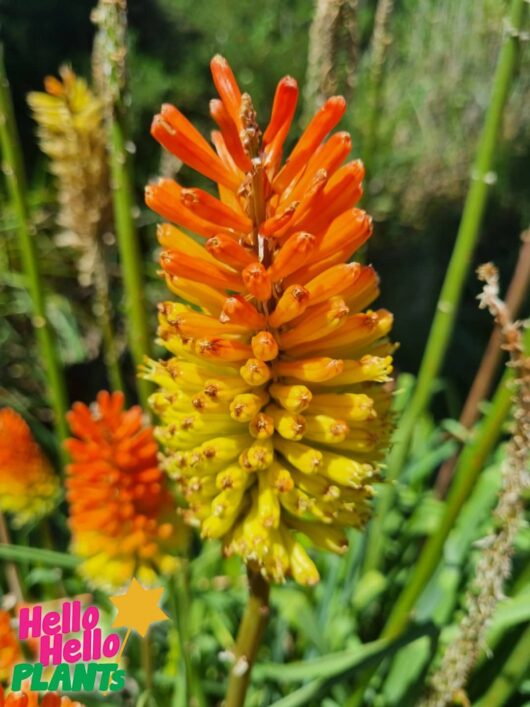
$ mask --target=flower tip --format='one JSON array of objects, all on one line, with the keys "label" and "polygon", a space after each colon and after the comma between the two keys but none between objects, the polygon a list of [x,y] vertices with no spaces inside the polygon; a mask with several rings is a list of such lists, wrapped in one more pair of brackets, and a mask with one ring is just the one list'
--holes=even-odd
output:
[{"label": "flower tip", "polygon": [[210,62],[210,66],[212,70],[216,67],[222,68],[226,68],[229,66],[228,62],[226,58],[220,54],[215,54],[217,55],[214,55]]},{"label": "flower tip", "polygon": [[289,75],[287,75],[280,80],[279,84],[285,89],[294,91],[298,91],[298,84],[295,78]]}]

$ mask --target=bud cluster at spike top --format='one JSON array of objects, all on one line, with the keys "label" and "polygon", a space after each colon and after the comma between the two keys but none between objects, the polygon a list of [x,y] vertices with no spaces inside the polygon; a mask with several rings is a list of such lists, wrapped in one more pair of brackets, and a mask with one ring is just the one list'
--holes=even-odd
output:
[{"label": "bud cluster at spike top", "polygon": [[[200,526],[204,538],[223,538],[226,554],[238,554],[269,581],[281,582],[289,575],[302,585],[318,582],[318,571],[304,548],[308,545],[340,553],[346,550],[345,528],[363,528],[369,517],[372,486],[390,434],[388,380],[391,372],[393,345],[386,339],[393,321],[390,312],[381,309],[364,311],[379,294],[378,279],[372,267],[348,261],[372,234],[371,217],[355,206],[362,194],[363,164],[358,160],[346,162],[352,144],[348,133],[338,131],[325,140],[346,111],[343,97],[331,97],[316,114],[282,165],[282,152],[296,108],[298,88],[295,80],[287,76],[278,83],[268,127],[261,133],[250,97],[242,93],[226,60],[217,55],[210,64],[219,98],[210,102],[210,114],[219,128],[211,134],[215,151],[178,109],[165,104],[152,123],[152,136],[184,163],[218,184],[219,199],[198,188],[185,188],[167,178],[146,187],[146,204],[172,224],[160,225],[161,263],[168,287],[180,299],[159,306],[159,338],[172,357],[165,361],[147,363],[144,376],[160,386],[150,401],[161,422],[156,433],[165,450],[164,468],[179,482],[188,505],[184,513],[190,523]],[[176,226],[203,238],[202,244]]]},{"label": "bud cluster at spike top", "polygon": [[82,559],[80,570],[92,586],[107,589],[119,588],[128,584],[135,575],[145,585],[157,584],[159,573],[170,574],[177,568],[176,553],[185,547],[188,533],[182,521],[176,514],[173,500],[165,483],[165,478],[158,466],[157,447],[152,428],[143,425],[141,407],[124,410],[124,394],[101,391],[97,398],[97,404],[91,409],[82,403],[76,403],[67,417],[74,436],[64,444],[72,459],[68,467],[67,496],[70,507],[70,525],[73,540],[72,551]]}]

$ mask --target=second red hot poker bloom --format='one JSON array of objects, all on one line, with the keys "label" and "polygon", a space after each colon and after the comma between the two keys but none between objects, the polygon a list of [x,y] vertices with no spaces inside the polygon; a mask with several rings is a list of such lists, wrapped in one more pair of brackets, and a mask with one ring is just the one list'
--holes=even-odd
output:
[{"label": "second red hot poker bloom", "polygon": [[175,551],[184,547],[186,536],[185,529],[176,513],[174,502],[166,486],[165,478],[158,466],[157,447],[152,428],[143,424],[141,410],[138,406],[124,411],[124,394],[101,391],[97,398],[97,405],[91,409],[81,403],[76,403],[67,417],[74,437],[66,442],[72,461],[68,467],[67,496],[70,506],[70,524],[73,540],[73,550],[82,560],[81,571],[93,586],[109,589],[124,586],[135,576],[146,585],[156,583],[159,573],[165,574],[173,572],[176,567]]}]

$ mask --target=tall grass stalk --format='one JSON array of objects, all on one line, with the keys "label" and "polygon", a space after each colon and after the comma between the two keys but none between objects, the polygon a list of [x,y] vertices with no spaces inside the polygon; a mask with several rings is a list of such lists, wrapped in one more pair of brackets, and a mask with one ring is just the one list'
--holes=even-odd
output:
[{"label": "tall grass stalk", "polygon": [[[424,545],[421,552],[403,589],[395,602],[380,637],[392,639],[401,634],[407,626],[413,608],[435,571],[443,555],[443,549],[446,541],[464,504],[468,500],[489,456],[495,448],[511,408],[513,392],[512,388],[514,377],[513,369],[507,369],[498,385],[489,410],[474,437],[462,451],[455,469],[454,479],[447,499],[442,517],[437,528]],[[348,703],[346,707],[356,707],[361,704],[364,690],[370,679],[372,672],[365,679]],[[530,328],[524,332],[524,351],[530,353]]]},{"label": "tall grass stalk", "polygon": [[16,219],[22,263],[32,304],[32,319],[41,358],[45,368],[49,398],[54,415],[54,423],[60,444],[59,453],[61,460],[65,462],[65,454],[61,444],[69,434],[65,416],[68,409],[67,394],[63,369],[57,351],[56,340],[46,313],[45,298],[38,263],[34,238],[34,230],[30,219],[27,201],[26,182],[22,154],[14,114],[8,79],[5,72],[2,49],[0,49],[0,142],[7,188],[12,208]]},{"label": "tall grass stalk", "polygon": [[504,28],[504,37],[495,72],[490,102],[486,112],[485,121],[472,171],[470,187],[465,201],[463,213],[454,248],[439,298],[435,315],[418,375],[416,386],[409,404],[402,417],[395,435],[395,443],[389,456],[386,478],[390,482],[381,492],[378,505],[378,511],[370,529],[364,571],[372,570],[379,566],[384,545],[383,522],[394,500],[395,490],[391,483],[398,477],[405,462],[416,422],[429,404],[435,380],[439,374],[452,333],[464,285],[471,265],[473,251],[478,239],[489,188],[495,182],[495,175],[492,171],[495,153],[501,127],[503,114],[512,82],[519,50],[520,40],[518,34],[522,26],[527,3],[523,0],[512,0],[507,24],[510,29]]},{"label": "tall grass stalk", "polygon": [[[132,357],[137,368],[150,350],[149,329],[147,319],[141,249],[133,215],[134,203],[130,161],[127,149],[124,96],[126,89],[126,0],[101,0],[93,14],[93,21],[98,27],[94,48],[94,76],[99,95],[105,104],[114,219],[122,267],[125,293],[125,309],[128,320],[127,330]],[[149,385],[144,379],[137,379],[138,396],[142,405],[146,411]]]}]

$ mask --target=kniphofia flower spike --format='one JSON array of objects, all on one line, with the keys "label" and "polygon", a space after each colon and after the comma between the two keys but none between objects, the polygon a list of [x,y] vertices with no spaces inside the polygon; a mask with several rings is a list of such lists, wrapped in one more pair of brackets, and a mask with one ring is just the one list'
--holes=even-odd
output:
[{"label": "kniphofia flower spike", "polygon": [[10,680],[13,667],[23,659],[22,651],[14,628],[12,624],[10,614],[6,611],[0,608],[0,683]]},{"label": "kniphofia flower spike", "polygon": [[25,689],[17,693],[10,692],[7,696],[0,684],[0,707],[84,707],[82,703],[72,700],[66,697],[61,697],[54,693],[46,693],[40,701],[38,693]]},{"label": "kniphofia flower spike", "polygon": [[160,304],[159,336],[171,356],[167,361],[149,363],[144,374],[161,388],[152,397],[152,406],[161,421],[157,434],[165,449],[165,469],[180,482],[188,507],[184,515],[208,538],[223,538],[226,553],[236,553],[271,581],[283,581],[288,574],[303,585],[318,582],[318,572],[300,540],[301,534],[316,547],[342,553],[347,545],[345,529],[364,526],[370,514],[371,483],[378,478],[377,466],[389,438],[389,391],[382,385],[390,379],[392,346],[387,339],[393,316],[384,309],[364,311],[379,295],[378,279],[372,267],[348,261],[372,234],[372,219],[356,205],[362,194],[363,166],[359,160],[347,161],[352,142],[346,132],[331,133],[345,112],[345,99],[333,96],[317,112],[282,166],[282,153],[295,112],[298,90],[295,80],[287,76],[278,83],[268,127],[261,133],[250,97],[241,93],[227,61],[218,55],[210,63],[219,98],[211,101],[210,112],[219,129],[211,133],[214,150],[177,108],[165,104],[152,123],[152,135],[179,159],[217,184],[219,199],[199,188],[186,188],[167,178],[146,187],[147,205],[173,224],[160,225],[161,263],[168,287],[181,300]]},{"label": "kniphofia flower spike", "polygon": [[34,439],[28,425],[20,415],[10,408],[2,408],[0,412],[0,510],[12,514],[13,523],[19,526],[39,519],[52,510],[58,501],[59,493],[59,483],[50,463]]},{"label": "kniphofia flower spike", "polygon": [[151,427],[143,425],[141,408],[137,407],[124,411],[124,394],[103,391],[98,394],[97,404],[92,410],[82,403],[76,403],[68,416],[74,438],[67,441],[66,446],[72,460],[68,468],[67,495],[70,506],[70,523],[73,539],[73,552],[83,559],[81,571],[93,586],[110,589],[126,585],[135,575],[143,584],[155,584],[159,573],[172,573],[176,567],[175,552],[185,545],[187,532],[184,525],[176,514],[173,500],[165,484],[165,477],[158,467],[156,442]]}]

